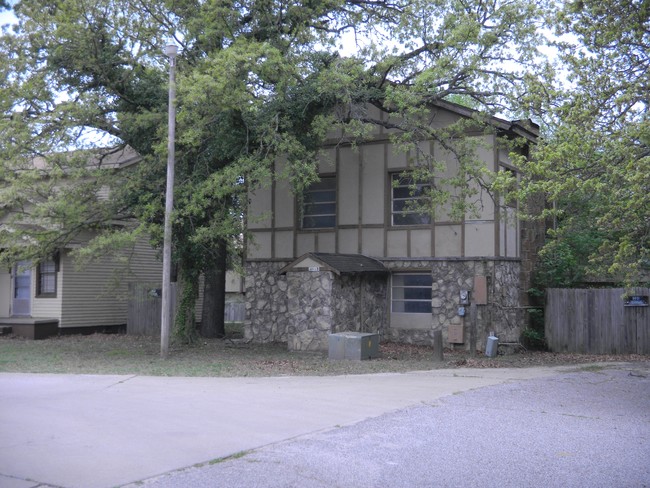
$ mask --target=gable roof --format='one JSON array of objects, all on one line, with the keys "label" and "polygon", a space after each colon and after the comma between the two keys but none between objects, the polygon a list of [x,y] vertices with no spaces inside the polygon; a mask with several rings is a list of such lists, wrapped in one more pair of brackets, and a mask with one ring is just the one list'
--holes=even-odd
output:
[{"label": "gable roof", "polygon": [[[534,143],[539,136],[539,125],[529,119],[512,120],[512,121],[493,116],[489,116],[487,120],[489,124],[502,131],[522,137]],[[438,100],[434,102],[431,102],[431,106],[441,108],[457,114],[464,117],[471,118],[475,115],[482,112],[455,103],[444,100]]]},{"label": "gable roof", "polygon": [[281,275],[292,271],[331,271],[338,275],[345,274],[370,273],[388,273],[388,271],[380,261],[360,254],[349,254],[327,253],[311,252],[303,255],[279,271]]}]

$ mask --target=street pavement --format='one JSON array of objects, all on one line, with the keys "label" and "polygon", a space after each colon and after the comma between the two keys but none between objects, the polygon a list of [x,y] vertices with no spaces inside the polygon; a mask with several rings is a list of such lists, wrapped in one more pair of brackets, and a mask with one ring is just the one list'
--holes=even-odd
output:
[{"label": "street pavement", "polygon": [[180,378],[125,376],[0,374],[0,488],[56,487],[104,488],[122,486],[154,488],[177,487],[471,487],[571,486],[650,487],[650,363],[628,363],[589,368],[451,369],[409,373],[327,377],[225,378]]}]

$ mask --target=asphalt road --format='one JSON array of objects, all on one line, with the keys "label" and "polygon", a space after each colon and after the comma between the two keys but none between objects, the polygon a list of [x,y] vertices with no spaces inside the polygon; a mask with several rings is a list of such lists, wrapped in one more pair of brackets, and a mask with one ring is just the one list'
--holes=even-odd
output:
[{"label": "asphalt road", "polygon": [[650,487],[650,368],[633,365],[616,369],[572,373],[493,386],[445,397],[430,403],[387,414],[352,425],[265,447],[222,462],[184,470],[146,481],[145,488],[198,487],[298,487],[302,488],[361,487],[411,488],[422,487]]},{"label": "asphalt road", "polygon": [[632,363],[570,371],[565,368],[505,370],[443,370],[406,374],[313,378],[158,378],[146,377],[0,374],[0,488],[65,487],[105,488],[118,486],[154,488],[177,487],[337,487],[341,488],[468,487],[650,487],[650,363]]}]

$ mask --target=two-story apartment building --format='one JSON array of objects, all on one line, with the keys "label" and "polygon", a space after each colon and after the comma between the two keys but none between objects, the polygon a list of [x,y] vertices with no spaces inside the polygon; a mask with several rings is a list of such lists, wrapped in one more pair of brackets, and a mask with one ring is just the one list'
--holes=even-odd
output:
[{"label": "two-story apartment building", "polygon": [[[416,155],[399,151],[389,137],[391,131],[378,126],[372,137],[355,146],[343,143],[338,135],[325,145],[319,168],[320,181],[310,186],[299,199],[293,194],[288,182],[277,178],[270,186],[252,189],[249,198],[249,239],[245,259],[247,315],[245,335],[255,341],[286,341],[293,350],[327,349],[328,333],[346,331],[379,332],[383,340],[432,344],[434,330],[441,330],[447,344],[468,344],[470,327],[475,327],[479,348],[491,331],[503,340],[517,341],[524,322],[525,293],[529,284],[535,237],[516,218],[516,208],[501,205],[485,192],[478,192],[476,211],[457,219],[443,206],[432,216],[411,205],[430,183],[409,178],[408,171],[418,164]],[[466,136],[476,141],[476,153],[489,172],[516,171],[510,161],[508,148],[499,140],[521,138],[525,146],[534,142],[538,131],[533,123],[489,118],[490,131],[468,130]],[[442,127],[473,116],[474,111],[454,104],[442,103],[432,107],[432,123]],[[417,147],[447,168],[443,172],[453,173],[459,161],[442,143],[424,139]],[[376,119],[389,117],[376,108]],[[282,162],[277,162],[276,174],[281,172]],[[476,312],[470,321],[470,310]]]}]

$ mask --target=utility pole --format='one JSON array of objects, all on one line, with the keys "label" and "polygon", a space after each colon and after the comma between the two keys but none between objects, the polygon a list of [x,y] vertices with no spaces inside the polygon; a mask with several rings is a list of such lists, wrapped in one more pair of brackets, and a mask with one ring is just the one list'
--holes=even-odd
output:
[{"label": "utility pole", "polygon": [[171,43],[166,46],[164,51],[169,59],[169,93],[168,116],[168,150],[164,229],[163,258],[162,297],[161,324],[161,358],[165,359],[168,353],[170,338],[172,304],[171,299],[171,270],[172,248],[172,224],[171,220],[173,207],[175,152],[176,93],[175,70],[178,49],[175,44]]}]

